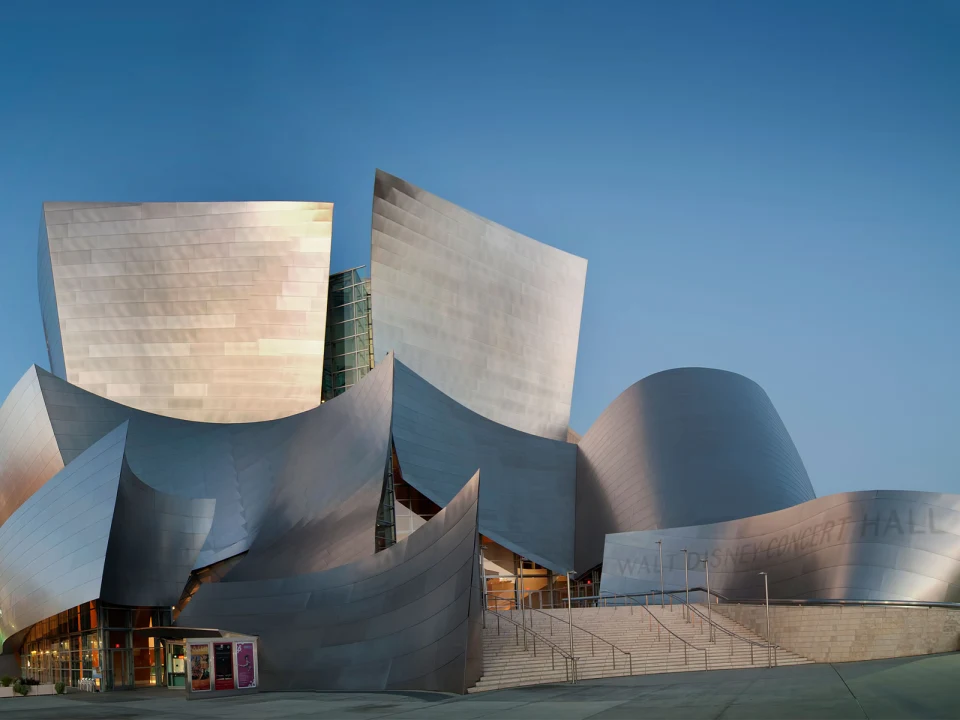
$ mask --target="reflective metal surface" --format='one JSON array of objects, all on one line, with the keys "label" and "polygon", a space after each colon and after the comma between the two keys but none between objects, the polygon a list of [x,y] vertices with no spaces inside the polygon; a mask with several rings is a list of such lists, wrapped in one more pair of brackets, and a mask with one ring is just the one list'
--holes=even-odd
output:
[{"label": "reflective metal surface", "polygon": [[32,365],[12,389],[0,408],[0,525],[48,480],[64,467],[42,395],[38,375],[39,370]]},{"label": "reflective metal surface", "polygon": [[960,602],[960,496],[908,491],[867,491],[829,495],[780,511],[732,521],[698,526],[607,535],[603,561],[602,592],[620,594],[649,591],[659,586],[656,540],[663,540],[664,582],[672,588],[683,587],[684,577],[682,548],[688,547],[690,585],[705,585],[702,559],[709,559],[711,590],[731,598],[764,598],[763,570],[769,574],[770,599],[803,598],[945,602]]},{"label": "reflective metal surface", "polygon": [[372,307],[375,357],[378,362],[391,350],[414,371],[445,394],[485,417],[515,429],[558,440],[567,438],[587,261],[536,241],[469,212],[378,169],[375,180],[371,243]]},{"label": "reflective metal surface", "polygon": [[785,508],[813,499],[815,494],[797,450],[766,393],[753,381],[731,372],[701,368],[684,368],[659,372],[632,385],[612,402],[579,442],[576,505],[576,568],[583,572],[601,562],[605,533],[693,525],[741,518]]},{"label": "reflective metal surface", "polygon": [[132,474],[123,459],[127,427],[125,423],[104,436],[37,490],[0,528],[0,627],[5,651],[17,650],[19,638],[36,622],[64,610],[101,597],[115,602],[159,606],[176,602],[210,526],[214,510],[214,501],[183,499],[160,493],[144,485]]},{"label": "reflective metal surface", "polygon": [[313,202],[236,202],[232,203],[45,203],[38,272],[41,306],[52,369],[73,384],[130,406],[173,417],[213,422],[256,421],[288,416],[320,403],[333,205]]},{"label": "reflective metal surface", "polygon": [[[442,511],[405,540],[377,554],[330,570],[275,579],[239,582],[227,578],[222,582],[203,585],[176,622],[186,627],[211,627],[258,636],[260,677],[262,690],[423,690],[463,692],[482,674],[477,516],[480,473],[476,474]],[[323,549],[303,544],[298,548],[305,558]]]},{"label": "reflective metal surface", "polygon": [[393,437],[404,480],[442,507],[459,492],[463,478],[480,469],[484,484],[479,517],[481,532],[505,547],[559,573],[573,568],[573,532],[577,449],[575,445],[519,432],[482,417],[437,390],[397,359],[395,365],[393,423]]},{"label": "reflective metal surface", "polygon": [[[295,526],[297,532],[315,532],[323,526],[331,562],[357,558],[358,547],[373,553],[373,519],[366,529],[364,512],[375,518],[389,438],[393,362],[386,362],[382,373],[375,370],[347,394],[310,411],[271,422],[240,424],[207,424],[174,419],[139,411],[87,392],[36,368],[52,430],[64,461],[69,462],[116,425],[129,421],[127,460],[139,478],[158,490],[186,497],[214,498],[218,503],[214,523],[196,563],[199,568],[248,550],[264,522],[265,534],[257,555]],[[279,549],[273,552],[273,562],[279,563]],[[14,442],[5,440],[0,430],[0,445]],[[369,530],[369,542],[360,536]]]}]

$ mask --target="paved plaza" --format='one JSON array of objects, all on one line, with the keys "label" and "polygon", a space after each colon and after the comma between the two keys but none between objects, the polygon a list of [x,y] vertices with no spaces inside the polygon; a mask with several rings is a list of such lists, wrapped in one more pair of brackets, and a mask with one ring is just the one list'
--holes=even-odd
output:
[{"label": "paved plaza", "polygon": [[483,693],[464,697],[425,693],[266,693],[253,696],[186,701],[182,692],[159,689],[94,695],[77,693],[66,696],[0,699],[0,716],[40,720],[174,718],[181,720],[212,718],[239,720],[274,718],[376,719],[493,718],[500,720],[610,720],[646,718],[710,719],[725,718],[960,718],[960,654],[851,663],[658,675],[590,681],[577,685],[547,685]]}]

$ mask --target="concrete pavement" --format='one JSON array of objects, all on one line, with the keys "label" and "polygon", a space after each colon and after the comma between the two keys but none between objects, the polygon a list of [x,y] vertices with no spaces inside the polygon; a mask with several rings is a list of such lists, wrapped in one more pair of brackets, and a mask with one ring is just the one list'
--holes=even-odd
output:
[{"label": "concrete pavement", "polygon": [[960,654],[864,662],[610,678],[571,685],[545,685],[482,693],[465,697],[426,693],[264,693],[255,696],[186,701],[181,692],[158,689],[144,691],[0,699],[0,716],[39,720],[173,718],[188,720],[207,718],[238,720],[323,717],[327,719],[386,720],[495,718],[501,720],[608,720],[648,718],[718,719],[783,718],[960,718]]}]

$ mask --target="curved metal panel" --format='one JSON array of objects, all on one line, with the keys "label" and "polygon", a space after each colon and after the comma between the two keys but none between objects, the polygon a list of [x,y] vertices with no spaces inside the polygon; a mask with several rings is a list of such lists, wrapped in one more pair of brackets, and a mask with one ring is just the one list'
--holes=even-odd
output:
[{"label": "curved metal panel", "polygon": [[632,385],[613,401],[578,443],[576,546],[576,567],[583,572],[601,562],[604,533],[684,526],[730,520],[778,510],[811,500],[816,496],[796,448],[766,393],[755,382],[734,373],[704,368],[682,368],[657,373]]},{"label": "curved metal panel", "polygon": [[[176,621],[184,627],[208,627],[259,636],[259,667],[263,690],[426,690],[462,692],[479,678],[482,668],[478,654],[480,615],[477,521],[479,472],[443,510],[405,540],[377,554],[330,570],[277,579],[241,582],[228,581],[203,585]],[[316,546],[299,547],[305,556],[317,551]]]},{"label": "curved metal panel", "polygon": [[573,533],[577,450],[575,445],[517,431],[480,416],[439,391],[396,359],[394,384],[393,437],[404,480],[442,507],[460,491],[460,479],[479,469],[485,481],[479,515],[480,531],[500,544],[560,574],[573,568]]},{"label": "curved metal panel", "polygon": [[126,427],[122,425],[106,435],[37,490],[0,528],[0,633],[3,637],[5,651],[12,651],[11,637],[23,632],[36,622],[66,609],[99,598],[104,564],[121,471]]},{"label": "curved metal panel", "polygon": [[313,202],[242,202],[226,203],[45,203],[40,245],[40,290],[45,329],[53,370],[72,383],[126,405],[172,417],[212,422],[247,422],[285,417],[320,404],[333,205]]},{"label": "curved metal panel", "polygon": [[276,466],[272,493],[262,512],[263,521],[246,557],[226,575],[228,580],[266,579],[324,570],[374,554],[376,524],[389,452],[394,371],[392,355],[373,370],[350,391],[297,418],[297,422],[288,422],[276,448],[266,451],[263,459]]},{"label": "curved metal panel", "polygon": [[51,258],[45,220],[41,221],[39,230],[37,268],[37,280],[41,314],[50,365],[52,372],[62,378],[66,378],[65,363],[59,316],[57,307]]},{"label": "curved metal panel", "polygon": [[702,558],[710,561],[710,590],[735,598],[764,598],[763,570],[769,573],[770,598],[809,598],[863,600],[911,600],[933,602],[960,602],[960,496],[908,491],[866,491],[831,495],[780,511],[727,522],[688,527],[607,535],[601,587],[603,591],[618,594],[660,589],[657,539],[663,541],[664,586],[675,589],[684,587],[683,548],[687,547],[690,585],[706,587]]},{"label": "curved metal panel", "polygon": [[186,498],[158,491],[138,479],[123,459],[115,508],[107,547],[100,598],[111,603],[130,606],[174,606],[178,601],[212,525],[216,500],[209,499]]},{"label": "curved metal panel", "polygon": [[377,359],[392,351],[436,388],[484,417],[515,429],[558,440],[565,439],[569,420],[587,264],[586,260],[536,241],[462,209],[378,169],[374,188],[371,251],[372,306],[374,346]]},{"label": "curved metal panel", "polygon": [[[132,470],[141,480],[159,491],[191,498],[213,498],[217,503],[213,525],[196,563],[201,568],[245,551],[264,526],[266,532],[256,555],[295,527],[297,532],[316,532],[322,526],[330,563],[356,559],[359,547],[372,554],[376,511],[389,444],[393,362],[386,362],[366,376],[351,392],[299,415],[263,423],[208,424],[174,419],[137,410],[94,395],[38,369],[38,377],[54,434],[67,462],[119,423],[129,422],[126,456]],[[282,542],[271,554],[277,564]],[[350,518],[345,513],[352,508],[361,516]],[[375,472],[371,463],[380,463]]]},{"label": "curved metal panel", "polygon": [[41,392],[37,368],[32,365],[10,392],[0,408],[0,526],[4,523],[21,505],[59,471],[63,469],[64,465]]}]

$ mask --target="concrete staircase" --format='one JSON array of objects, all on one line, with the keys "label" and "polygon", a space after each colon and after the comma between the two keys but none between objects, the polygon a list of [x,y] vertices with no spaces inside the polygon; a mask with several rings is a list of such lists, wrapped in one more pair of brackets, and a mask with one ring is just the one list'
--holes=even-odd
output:
[{"label": "concrete staircase", "polygon": [[[715,642],[709,642],[709,624],[695,613],[691,613],[692,622],[685,621],[682,606],[628,606],[573,609],[573,654],[577,658],[578,680],[618,676],[767,666],[768,660],[765,642],[761,637],[730,619],[713,612],[712,619],[717,626]],[[484,674],[472,692],[542,683],[569,682],[568,663],[559,651],[570,654],[570,635],[567,610],[526,610],[523,623],[539,635],[528,634],[524,649],[523,630],[492,613],[487,613],[483,634]],[[776,664],[781,665],[810,663],[808,659],[781,649],[776,654]],[[501,611],[503,617],[521,623],[521,613],[515,611]],[[706,617],[706,606],[694,606]],[[739,637],[724,634],[722,628]]]}]

